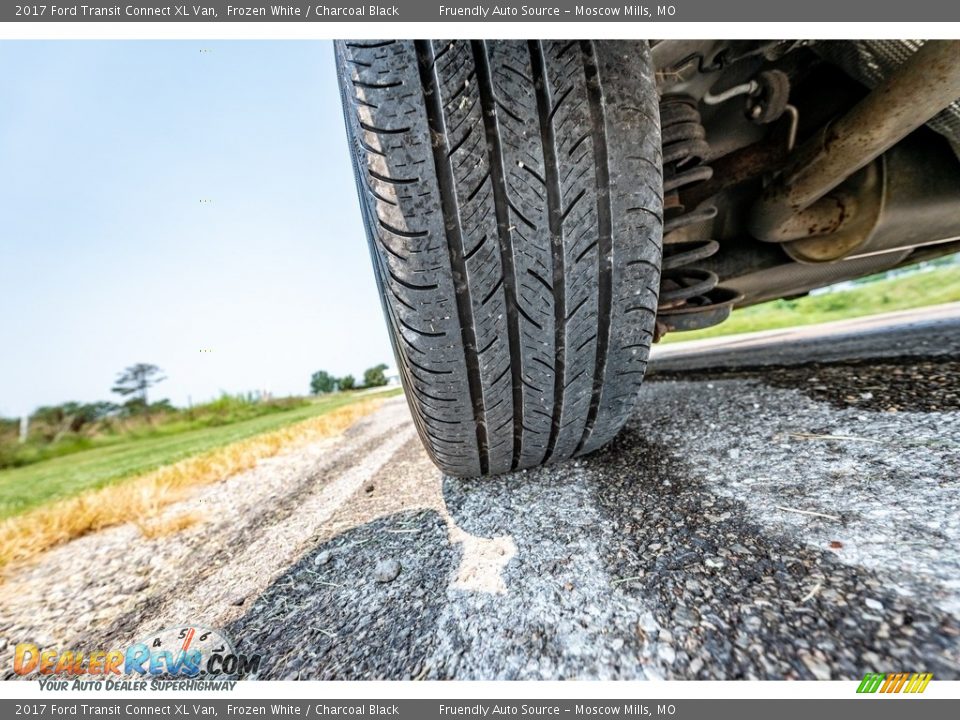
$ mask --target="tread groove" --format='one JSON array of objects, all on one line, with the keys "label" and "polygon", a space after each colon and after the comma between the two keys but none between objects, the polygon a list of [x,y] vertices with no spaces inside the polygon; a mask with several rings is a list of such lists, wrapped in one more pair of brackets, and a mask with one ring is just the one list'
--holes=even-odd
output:
[{"label": "tread groove", "polygon": [[414,290],[433,290],[437,288],[438,284],[427,284],[421,285],[409,282],[401,278],[388,268],[388,273],[393,280],[404,287]]},{"label": "tread groove", "polygon": [[352,83],[356,87],[367,89],[389,89],[401,86],[404,84],[400,81],[388,83],[373,83],[357,80],[353,80]]},{"label": "tread groove", "polygon": [[[446,227],[450,264],[455,281],[455,293],[468,376],[469,393],[476,427],[477,444],[480,474],[485,475],[488,471],[489,463],[486,421],[470,289],[468,283],[462,231],[460,226],[455,184],[449,159],[443,147],[433,143],[433,152],[444,215],[448,220]],[[432,132],[444,137],[446,129],[439,82],[435,66],[436,60],[431,41],[414,41],[418,56],[422,92],[425,101],[427,118]]]},{"label": "tread groove", "polygon": [[519,302],[516,289],[517,284],[510,227],[509,204],[507,196],[503,155],[500,138],[498,111],[500,104],[496,100],[492,82],[492,75],[485,42],[476,40],[472,43],[481,109],[488,143],[489,176],[492,182],[494,203],[498,229],[502,271],[501,283],[504,291],[508,329],[508,350],[512,375],[513,423],[513,445],[510,470],[518,469],[522,446],[523,393],[520,379],[522,370],[518,354],[520,349],[520,337],[518,313]]},{"label": "tread groove", "polygon": [[484,236],[477,244],[477,245],[465,254],[464,259],[468,261],[485,245],[488,236]]},{"label": "tread groove", "polygon": [[583,58],[592,127],[594,155],[598,190],[597,197],[599,261],[598,290],[598,320],[595,367],[590,405],[582,436],[575,453],[579,453],[592,434],[598,414],[603,383],[607,373],[608,348],[612,307],[612,213],[609,190],[610,186],[604,104],[597,65],[592,41],[581,41],[581,53]]},{"label": "tread groove", "polygon": [[410,239],[426,237],[429,233],[426,231],[415,231],[403,230],[392,226],[378,217],[378,224],[384,229],[397,236]]},{"label": "tread groove", "polygon": [[364,130],[378,134],[385,134],[389,135],[398,134],[402,134],[410,131],[410,127],[398,128],[381,128],[367,124],[361,120],[359,123]]},{"label": "tread groove", "polygon": [[549,292],[553,292],[553,287],[548,283],[549,282],[531,268],[527,269],[527,273],[541,283],[545,289]]},{"label": "tread groove", "polygon": [[369,175],[378,180],[392,184],[403,185],[409,185],[419,183],[419,178],[392,178],[377,172],[377,171],[368,168]]},{"label": "tread groove", "polygon": [[535,320],[527,313],[526,313],[522,307],[518,306],[518,311],[525,319],[539,330],[543,330],[542,325]]},{"label": "tread groove", "polygon": [[555,449],[563,410],[565,363],[565,291],[563,234],[561,212],[561,191],[556,149],[556,140],[551,118],[551,90],[548,84],[546,72],[546,60],[542,44],[538,41],[529,41],[532,72],[539,82],[535,83],[538,115],[543,150],[547,197],[547,213],[549,221],[553,270],[554,306],[554,344],[556,360],[554,371],[554,404],[553,415],[544,458],[544,462],[549,462]]}]

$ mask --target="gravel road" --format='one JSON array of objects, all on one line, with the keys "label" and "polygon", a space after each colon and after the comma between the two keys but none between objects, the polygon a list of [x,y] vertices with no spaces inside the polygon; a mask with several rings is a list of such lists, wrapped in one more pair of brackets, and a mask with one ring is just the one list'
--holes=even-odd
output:
[{"label": "gravel road", "polygon": [[0,601],[0,638],[5,669],[15,642],[29,641],[66,647],[116,647],[167,626],[195,624],[224,628],[242,651],[264,653],[260,678],[362,679],[745,678],[859,679],[866,671],[924,670],[943,680],[960,677],[960,349],[950,354],[761,367],[681,370],[658,364],[642,391],[640,410],[614,444],[590,457],[552,467],[480,480],[444,479],[430,463],[418,442],[402,398],[392,399],[341,437],[289,453],[217,484],[166,512],[202,512],[205,520],[169,537],[147,539],[131,524],[78,539],[8,572]]}]

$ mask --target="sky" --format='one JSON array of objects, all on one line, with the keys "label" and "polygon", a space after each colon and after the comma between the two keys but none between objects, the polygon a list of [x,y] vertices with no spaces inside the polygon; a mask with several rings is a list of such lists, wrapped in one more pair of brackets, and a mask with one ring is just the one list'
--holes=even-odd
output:
[{"label": "sky", "polygon": [[278,395],[307,393],[311,373],[318,369],[361,377],[365,367],[393,361],[374,282],[347,149],[330,42],[3,41],[0,50],[0,416],[16,417],[41,405],[110,399],[113,380],[124,367],[142,361],[160,366],[167,378],[152,394],[183,406],[227,393],[266,390]]}]

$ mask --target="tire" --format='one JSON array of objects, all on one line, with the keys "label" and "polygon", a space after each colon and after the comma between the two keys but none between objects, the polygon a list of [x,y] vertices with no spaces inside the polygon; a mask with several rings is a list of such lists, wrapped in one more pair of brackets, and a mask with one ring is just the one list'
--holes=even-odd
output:
[{"label": "tire", "polygon": [[662,180],[658,102],[648,46],[645,42],[535,41],[337,41],[335,50],[360,202],[392,343],[414,421],[430,456],[445,473],[456,476],[496,474],[589,453],[611,440],[633,412],[653,337],[661,262]]}]

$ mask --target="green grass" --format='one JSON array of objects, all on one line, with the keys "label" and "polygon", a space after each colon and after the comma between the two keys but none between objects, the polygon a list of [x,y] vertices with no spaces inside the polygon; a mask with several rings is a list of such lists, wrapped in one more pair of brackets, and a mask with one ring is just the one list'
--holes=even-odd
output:
[{"label": "green grass", "polygon": [[703,330],[668,334],[662,342],[669,343],[834,321],[886,312],[915,308],[951,302],[960,301],[960,266],[953,265],[899,277],[868,282],[846,290],[789,300],[777,300],[734,311],[729,320],[717,326]]},{"label": "green grass", "polygon": [[[17,468],[0,470],[0,519],[16,515],[45,503],[75,495],[86,490],[95,489],[222,446],[323,414],[371,396],[354,393],[337,393],[292,410],[274,413],[230,424],[146,437],[127,436],[111,444]],[[380,398],[395,395],[402,391],[398,389],[375,395]]]},{"label": "green grass", "polygon": [[81,432],[61,432],[56,420],[52,423],[41,415],[33,418],[31,424],[31,434],[26,443],[18,442],[17,421],[3,421],[0,427],[0,471],[13,467],[19,467],[95,448],[127,443],[132,440],[173,435],[196,429],[226,425],[310,405],[313,400],[305,397],[290,397],[257,402],[245,396],[224,394],[215,400],[186,409],[155,411],[149,419],[141,414],[125,417],[110,417],[85,424]]}]

